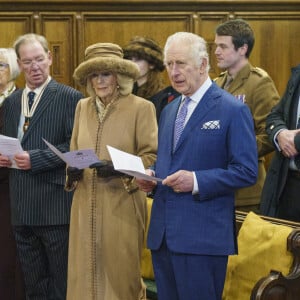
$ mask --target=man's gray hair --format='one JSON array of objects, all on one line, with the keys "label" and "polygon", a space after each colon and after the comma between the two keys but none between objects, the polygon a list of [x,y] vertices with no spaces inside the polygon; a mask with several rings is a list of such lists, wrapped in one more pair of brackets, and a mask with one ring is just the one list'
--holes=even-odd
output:
[{"label": "man's gray hair", "polygon": [[19,53],[19,49],[21,45],[34,42],[36,41],[40,43],[42,46],[46,54],[49,50],[48,45],[48,43],[45,37],[44,36],[33,33],[27,33],[29,34],[25,34],[18,37],[14,43],[13,47],[14,47],[16,53],[18,58],[20,58]]},{"label": "man's gray hair", "polygon": [[203,38],[193,33],[187,32],[177,32],[168,37],[164,49],[164,62],[166,65],[166,54],[170,48],[172,43],[180,43],[184,45],[188,45],[190,48],[190,53],[192,58],[194,59],[197,66],[200,66],[203,58],[207,60],[207,64],[206,71],[208,72],[210,67],[209,64],[209,56],[207,51],[206,42]]}]

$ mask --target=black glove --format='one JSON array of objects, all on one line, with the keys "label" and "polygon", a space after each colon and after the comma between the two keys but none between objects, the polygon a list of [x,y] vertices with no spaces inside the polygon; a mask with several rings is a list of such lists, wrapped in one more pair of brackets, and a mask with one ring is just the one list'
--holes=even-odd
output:
[{"label": "black glove", "polygon": [[79,169],[75,167],[67,167],[67,172],[68,180],[70,180],[70,182],[73,182],[81,180],[83,176],[83,169]]},{"label": "black glove", "polygon": [[113,166],[112,161],[104,160],[102,160],[89,166],[89,168],[95,168],[97,172],[97,176],[100,177],[105,178],[113,176],[119,176],[124,175],[120,172],[115,170]]},{"label": "black glove", "polygon": [[72,191],[76,188],[77,184],[77,182],[81,180],[83,176],[83,169],[79,169],[75,167],[67,167],[66,173],[67,175],[67,179],[65,185],[65,190],[68,191]]}]

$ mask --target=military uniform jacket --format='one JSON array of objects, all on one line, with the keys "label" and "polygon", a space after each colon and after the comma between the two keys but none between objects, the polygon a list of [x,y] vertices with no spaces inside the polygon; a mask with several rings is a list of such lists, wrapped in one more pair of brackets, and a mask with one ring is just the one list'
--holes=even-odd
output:
[{"label": "military uniform jacket", "polygon": [[[254,122],[254,127],[256,136],[259,165],[259,171],[257,183],[250,187],[239,190],[236,195],[236,206],[253,205],[260,203],[260,197],[265,178],[264,158],[263,157],[274,150],[274,148],[265,131],[265,125],[266,117],[277,103],[279,99],[279,95],[273,81],[265,71],[259,68],[254,67],[248,62],[240,71],[233,80],[227,91],[235,96],[237,100],[245,103],[250,109]],[[214,80],[218,85],[223,88],[227,80],[228,73],[227,71],[222,73]]]}]

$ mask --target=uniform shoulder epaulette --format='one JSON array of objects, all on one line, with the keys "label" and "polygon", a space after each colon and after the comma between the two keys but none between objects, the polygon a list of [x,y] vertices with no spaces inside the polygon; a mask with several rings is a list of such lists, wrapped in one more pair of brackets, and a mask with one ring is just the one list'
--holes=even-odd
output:
[{"label": "uniform shoulder epaulette", "polygon": [[251,67],[251,71],[257,74],[262,77],[269,76],[267,72],[261,68],[257,67],[253,67],[252,69]]},{"label": "uniform shoulder epaulette", "polygon": [[222,72],[218,75],[218,76],[213,79],[215,81],[220,78],[224,77],[227,72],[228,71],[224,71]]}]

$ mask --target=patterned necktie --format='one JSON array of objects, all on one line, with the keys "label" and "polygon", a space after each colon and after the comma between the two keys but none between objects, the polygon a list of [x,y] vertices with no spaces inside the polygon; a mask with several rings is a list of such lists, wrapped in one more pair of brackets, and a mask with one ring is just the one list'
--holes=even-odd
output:
[{"label": "patterned necktie", "polygon": [[28,102],[29,110],[30,110],[33,104],[35,95],[35,92],[31,91],[28,93]]},{"label": "patterned necktie", "polygon": [[[300,154],[296,155],[298,156],[295,156],[294,160],[295,164],[299,171],[300,169]],[[300,129],[300,116],[297,123],[297,129]]]},{"label": "patterned necktie", "polygon": [[188,109],[188,104],[190,103],[191,99],[192,98],[186,97],[180,110],[175,121],[174,134],[173,149],[175,149],[177,143],[184,128],[184,125]]}]

